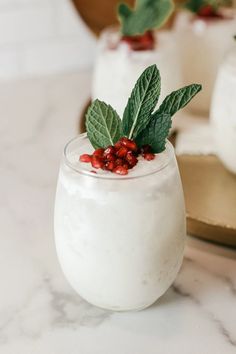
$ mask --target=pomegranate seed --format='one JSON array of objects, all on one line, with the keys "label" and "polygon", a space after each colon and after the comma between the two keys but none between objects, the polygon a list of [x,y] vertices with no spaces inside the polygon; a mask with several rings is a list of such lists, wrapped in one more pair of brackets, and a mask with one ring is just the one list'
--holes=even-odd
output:
[{"label": "pomegranate seed", "polygon": [[115,162],[114,161],[110,161],[105,164],[105,169],[112,171],[116,166],[115,167]]},{"label": "pomegranate seed", "polygon": [[146,50],[150,50],[154,48],[155,42],[153,34],[151,31],[147,31],[147,32],[141,35],[131,36],[123,36],[121,40],[125,42],[129,45],[131,49],[135,51]]},{"label": "pomegranate seed", "polygon": [[115,161],[115,165],[118,166],[123,165],[123,161],[124,163],[123,159],[119,158],[118,157]]},{"label": "pomegranate seed", "polygon": [[[87,154],[83,154],[78,158],[82,162],[91,163],[92,167],[96,169],[103,169],[122,175],[128,174],[128,170],[133,168],[138,162],[138,158],[137,157],[141,154],[147,161],[151,161],[155,158],[155,154],[153,154],[151,146],[147,144],[142,146],[141,148],[138,148],[136,142],[126,137],[122,137],[114,146],[109,145],[106,149],[100,148],[95,150],[92,155]],[[95,173],[97,172],[91,169],[90,173]]]},{"label": "pomegranate seed", "polygon": [[146,153],[142,155],[144,156],[143,157],[148,161],[150,161],[154,159],[155,158],[155,154],[151,153]]},{"label": "pomegranate seed", "polygon": [[122,144],[120,140],[114,145],[114,147],[116,151],[120,149],[122,146]]},{"label": "pomegranate seed", "polygon": [[136,50],[150,50],[154,48],[154,39],[153,35],[151,31],[147,31],[142,37],[141,35],[140,42],[140,47]]},{"label": "pomegranate seed", "polygon": [[120,139],[122,145],[128,148],[129,150],[136,151],[138,150],[137,144],[132,140],[129,139],[125,137],[123,137],[122,139],[121,137],[121,141]]},{"label": "pomegranate seed", "polygon": [[121,158],[126,156],[127,152],[129,151],[126,147],[122,146],[116,153],[117,156]]},{"label": "pomegranate seed", "polygon": [[128,142],[129,144],[129,141],[132,141],[126,137],[122,137],[120,140],[121,145],[126,146]]},{"label": "pomegranate seed", "polygon": [[110,153],[105,156],[106,161],[114,161],[116,158],[117,157],[113,154]]},{"label": "pomegranate seed", "polygon": [[151,153],[152,151],[152,149],[150,145],[146,144],[147,145],[143,145],[140,150],[141,150],[141,153],[142,155],[146,153]]},{"label": "pomegranate seed", "polygon": [[126,167],[122,166],[116,166],[113,170],[114,173],[121,175],[127,175],[128,173],[128,169]]},{"label": "pomegranate seed", "polygon": [[96,149],[93,153],[93,157],[94,156],[102,158],[103,157],[104,149],[102,148],[98,148],[100,149]]},{"label": "pomegranate seed", "polygon": [[215,12],[212,6],[210,5],[206,5],[204,6],[203,6],[199,9],[198,14],[199,16],[204,17],[212,17],[210,16],[214,17],[215,13]]},{"label": "pomegranate seed", "polygon": [[138,161],[136,157],[135,157],[131,151],[129,151],[126,156],[126,159],[130,166],[134,167],[137,163]]},{"label": "pomegranate seed", "polygon": [[107,156],[109,154],[115,154],[116,150],[115,150],[114,146],[109,146],[105,149],[104,154],[104,156]]},{"label": "pomegranate seed", "polygon": [[101,158],[94,156],[93,155],[91,163],[93,167],[97,169],[105,167],[104,166],[104,162]]},{"label": "pomegranate seed", "polygon": [[83,162],[87,163],[91,162],[92,158],[91,155],[87,154],[82,154],[79,159],[82,163]]},{"label": "pomegranate seed", "polygon": [[131,168],[130,164],[129,166],[128,163],[124,163],[123,166],[123,167],[127,169],[127,170]]}]

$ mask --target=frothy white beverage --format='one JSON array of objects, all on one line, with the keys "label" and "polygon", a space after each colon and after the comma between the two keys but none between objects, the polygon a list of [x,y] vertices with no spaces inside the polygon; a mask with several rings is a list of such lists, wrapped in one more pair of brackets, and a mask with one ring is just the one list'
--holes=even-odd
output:
[{"label": "frothy white beverage", "polygon": [[214,91],[211,112],[211,119],[217,150],[217,154],[224,164],[231,172],[236,173],[236,47],[226,57],[219,71]]},{"label": "frothy white beverage", "polygon": [[225,18],[216,18],[206,20],[195,16],[187,12],[180,12],[177,18],[175,27],[178,34],[178,41],[182,55],[182,69],[184,82],[185,86],[194,82],[202,84],[203,90],[197,96],[188,106],[188,109],[198,113],[208,113],[210,108],[211,100],[218,69],[226,53],[232,45],[232,39],[236,29],[236,20],[235,11],[230,9],[222,11]]},{"label": "frothy white beverage", "polygon": [[73,141],[67,146],[60,170],[57,191],[55,211],[55,232],[57,252],[64,274],[72,286],[84,299],[93,304],[100,307],[118,311],[145,308],[157,300],[168,288],[174,280],[182,262],[185,237],[185,213],[182,188],[174,153],[172,146],[168,142],[166,150],[151,161],[141,161],[125,176],[120,176],[104,171],[94,174],[90,172],[91,166],[78,162],[80,154],[91,151],[90,144],[85,136],[81,136]]},{"label": "frothy white beverage", "polygon": [[138,78],[147,67],[155,63],[160,71],[162,80],[161,85],[161,95],[159,101],[161,102],[166,95],[177,89],[181,86],[181,77],[178,50],[175,35],[170,31],[158,31],[155,35],[155,48],[151,50],[135,51],[129,48],[128,44],[119,41],[120,35],[118,31],[114,29],[109,29],[104,31],[100,38],[99,43],[98,57],[96,61],[92,89],[92,100],[97,98],[106,102],[113,106],[121,117],[122,117],[129,96]]}]

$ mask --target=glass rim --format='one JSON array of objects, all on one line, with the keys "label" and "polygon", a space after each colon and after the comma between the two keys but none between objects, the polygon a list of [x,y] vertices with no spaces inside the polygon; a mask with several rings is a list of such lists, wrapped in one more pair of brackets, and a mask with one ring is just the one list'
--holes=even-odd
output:
[{"label": "glass rim", "polygon": [[[74,166],[74,164],[69,161],[68,156],[68,149],[72,143],[76,141],[77,140],[88,139],[87,134],[88,133],[82,133],[78,135],[69,140],[66,144],[63,150],[63,160],[65,164],[65,165],[78,174],[93,178],[111,180],[118,180],[123,181],[121,180],[135,179],[142,178],[156,173],[161,171],[167,167],[169,165],[171,158],[168,154],[168,157],[165,163],[158,167],[153,171],[140,175],[136,176],[132,176],[126,175],[122,176],[113,174],[110,177],[110,174],[106,175],[102,175],[91,172],[78,167]],[[173,154],[174,150],[173,146],[168,139],[166,142],[166,148],[162,153],[167,150],[168,151],[172,154]]]}]

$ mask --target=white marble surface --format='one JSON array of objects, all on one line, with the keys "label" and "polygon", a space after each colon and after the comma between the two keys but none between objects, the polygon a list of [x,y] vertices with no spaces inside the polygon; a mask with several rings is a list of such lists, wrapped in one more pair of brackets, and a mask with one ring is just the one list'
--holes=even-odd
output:
[{"label": "white marble surface", "polygon": [[76,134],[78,115],[89,94],[90,73],[76,74],[39,80],[0,85],[0,247],[0,354],[174,354],[236,354],[236,251],[222,248],[188,238],[183,266],[174,284],[160,300],[151,307],[141,312],[121,313],[111,313],[91,306],[79,298],[66,282],[57,261],[53,237],[53,206],[58,166],[63,146],[68,139]]}]

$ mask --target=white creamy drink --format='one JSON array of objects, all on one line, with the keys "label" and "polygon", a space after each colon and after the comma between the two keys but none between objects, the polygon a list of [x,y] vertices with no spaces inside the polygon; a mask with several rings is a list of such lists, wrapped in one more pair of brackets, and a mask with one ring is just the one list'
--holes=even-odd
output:
[{"label": "white creamy drink", "polygon": [[184,83],[186,85],[192,82],[200,82],[203,86],[203,91],[188,105],[189,109],[197,113],[208,113],[210,108],[211,99],[218,68],[225,54],[231,45],[231,39],[236,30],[236,20],[235,11],[231,9],[223,10],[220,11],[224,17],[208,18],[199,17],[188,12],[183,11],[178,14],[175,27],[178,34],[178,41],[182,54],[182,68]]},{"label": "white creamy drink", "polygon": [[185,215],[182,186],[172,145],[168,141],[165,151],[157,155],[153,161],[147,161],[140,157],[137,165],[125,176],[120,176],[101,169],[96,173],[89,172],[94,169],[90,165],[79,162],[79,156],[85,152],[90,153],[93,149],[85,134],[69,142],[65,150],[60,171],[57,190],[55,212],[55,232],[57,252],[61,266],[66,277],[72,286],[84,299],[93,304],[100,307],[118,311],[144,308],[156,301],[168,288],[174,280],[182,262],[185,238]]},{"label": "white creamy drink", "polygon": [[211,121],[217,149],[217,153],[219,157],[224,164],[231,172],[236,173],[236,49],[234,48],[227,56],[221,66],[218,75],[214,91],[211,109]]},{"label": "white creamy drink", "polygon": [[155,110],[161,88],[161,77],[156,65],[151,65],[143,71],[131,92],[122,120],[112,106],[98,99],[94,100],[89,107],[86,114],[86,133],[68,143],[65,149],[58,182],[55,210],[55,232],[58,257],[65,275],[70,283],[79,294],[89,302],[103,308],[120,311],[145,308],[157,300],[168,288],[174,280],[182,262],[186,230],[183,192],[173,147],[167,140],[173,117],[177,111],[186,106],[201,89],[201,85],[195,84],[181,88],[170,94],[159,108]]},{"label": "white creamy drink", "polygon": [[154,32],[155,40],[155,48],[151,50],[147,50],[135,51],[131,49],[127,43],[120,41],[120,35],[117,29],[108,29],[104,31],[99,40],[99,44],[97,60],[95,66],[92,88],[92,99],[98,98],[112,105],[116,110],[118,114],[122,117],[123,112],[132,88],[140,75],[146,67],[153,64],[157,64],[162,77],[162,88],[159,103],[168,94],[179,87],[182,82],[181,78],[179,58],[178,53],[178,49],[175,36],[172,31],[162,31]]}]

